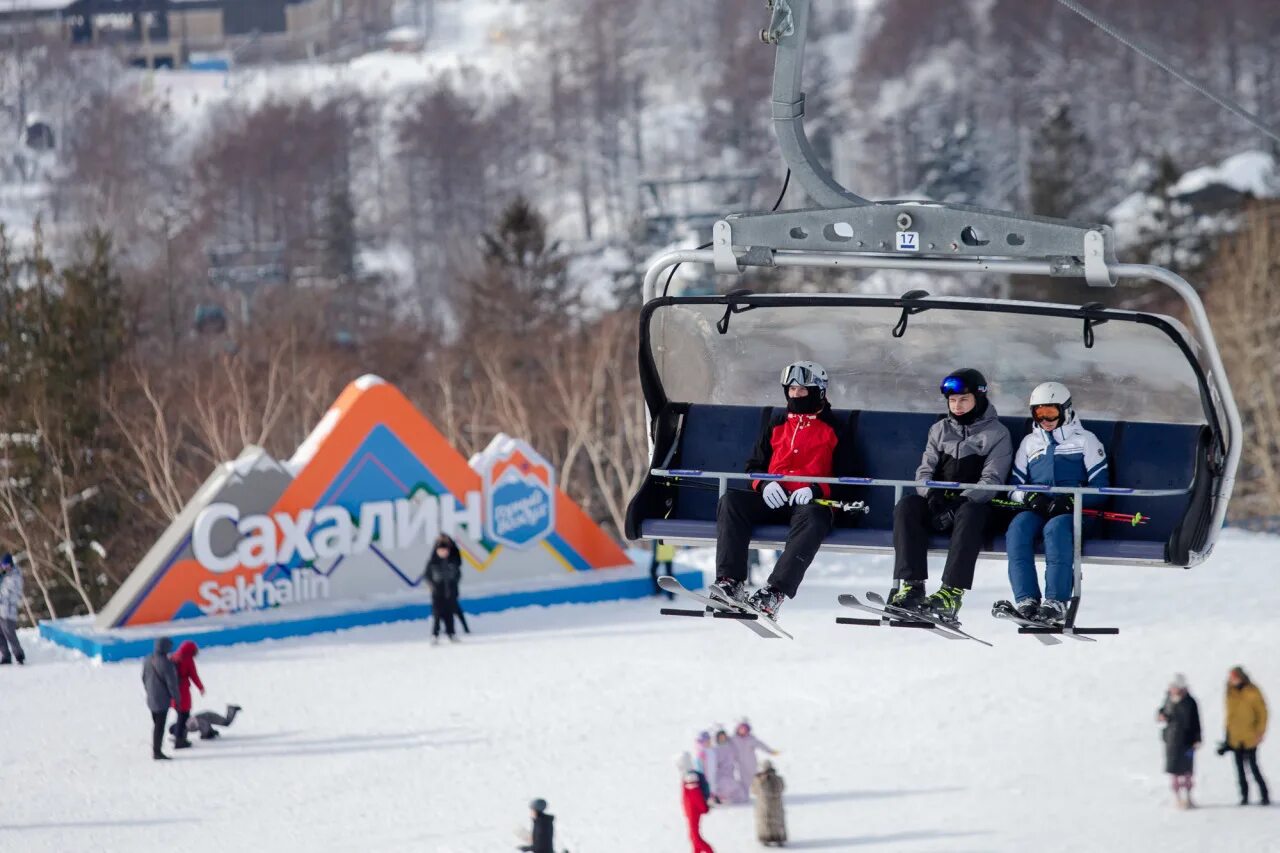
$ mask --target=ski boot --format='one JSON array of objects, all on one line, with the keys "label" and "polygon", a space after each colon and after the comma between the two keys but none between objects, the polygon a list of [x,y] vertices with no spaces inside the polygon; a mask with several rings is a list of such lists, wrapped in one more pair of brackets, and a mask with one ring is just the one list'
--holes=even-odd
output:
[{"label": "ski boot", "polygon": [[1045,599],[1041,605],[1039,611],[1039,619],[1053,626],[1060,626],[1064,625],[1068,609],[1068,603],[1064,601],[1060,601],[1049,599]]},{"label": "ski boot", "polygon": [[746,604],[748,593],[744,582],[726,577],[719,578],[708,589],[709,597],[730,605]]},{"label": "ski boot", "polygon": [[766,585],[751,595],[745,604],[776,622],[778,613],[785,599],[784,593]]},{"label": "ski boot", "polygon": [[949,586],[944,584],[934,593],[925,598],[922,607],[942,621],[947,622],[958,623],[958,613],[961,608],[964,590],[960,588]]},{"label": "ski boot", "polygon": [[1014,605],[1014,609],[1018,614],[1022,618],[1029,621],[1038,621],[1040,618],[1040,611],[1041,603],[1040,599],[1028,597],[1018,600]]},{"label": "ski boot", "polygon": [[898,589],[890,598],[887,603],[896,608],[913,611],[918,611],[923,607],[926,597],[924,581],[903,581]]}]

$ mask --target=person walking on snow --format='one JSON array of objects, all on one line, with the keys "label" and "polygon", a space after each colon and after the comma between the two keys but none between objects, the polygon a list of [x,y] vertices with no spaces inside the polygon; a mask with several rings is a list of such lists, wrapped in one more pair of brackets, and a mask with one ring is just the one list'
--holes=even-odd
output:
[{"label": "person walking on snow", "polygon": [[1191,795],[1193,785],[1194,753],[1201,743],[1201,728],[1197,702],[1189,693],[1185,676],[1178,672],[1171,682],[1164,702],[1157,713],[1157,720],[1166,724],[1163,734],[1165,745],[1165,772],[1170,775],[1177,808],[1188,809],[1195,807]]},{"label": "person walking on snow", "polygon": [[716,733],[713,755],[713,765],[714,771],[710,776],[713,798],[719,803],[741,803],[747,800],[747,779],[739,777],[739,764],[736,751],[726,731],[721,727]]},{"label": "person walking on snow", "polygon": [[168,655],[174,645],[169,637],[156,638],[153,654],[143,660],[142,679],[145,690],[147,705],[152,717],[153,726],[152,739],[153,760],[168,760],[169,756],[162,753],[165,720],[169,709],[179,697],[179,681],[176,668]]},{"label": "person walking on snow", "polygon": [[[775,620],[785,598],[794,598],[807,569],[832,526],[834,511],[813,501],[832,497],[830,484],[759,479],[751,481],[751,492],[731,488],[718,500],[717,511],[716,580],[709,590],[710,596],[731,604],[744,603]],[[827,397],[828,377],[824,368],[814,362],[800,361],[784,367],[780,378],[787,409],[772,413],[763,425],[753,452],[746,465],[746,473],[766,473],[777,476],[833,477],[849,474],[854,432],[849,421],[835,417]],[[790,525],[785,546],[766,584],[749,597],[745,587],[748,576],[748,554],[753,526],[766,523]]]},{"label": "person walking on snow", "polygon": [[684,775],[682,783],[682,803],[688,826],[688,831],[693,853],[714,853],[713,849],[700,834],[700,824],[702,817],[709,812],[709,806],[700,784],[697,772],[690,771]]},{"label": "person walking on snow", "polygon": [[461,577],[461,556],[456,544],[449,536],[443,534],[436,540],[431,557],[425,569],[424,576],[432,596],[432,630],[433,644],[438,643],[441,624],[443,620],[448,640],[456,642],[454,618],[458,608],[457,604]]},{"label": "person walking on snow", "polygon": [[195,658],[198,653],[198,646],[194,641],[186,640],[181,643],[172,657],[178,675],[179,689],[174,706],[178,712],[177,719],[174,749],[190,748],[191,743],[187,736],[188,732],[187,725],[192,706],[191,683],[195,684],[203,697],[205,689],[200,679],[195,663]]},{"label": "person walking on snow", "polygon": [[731,742],[739,777],[745,785],[750,785],[757,773],[757,750],[762,751],[774,757],[779,753],[769,747],[752,733],[752,729],[748,721],[744,719],[738,724]]},{"label": "person walking on snow", "polygon": [[765,760],[762,765],[761,772],[755,774],[750,790],[755,800],[755,818],[757,837],[760,842],[766,846],[774,844],[784,846],[787,840],[784,811],[782,796],[785,786],[784,780],[777,774],[771,761]]},{"label": "person walking on snow", "polygon": [[1263,694],[1239,665],[1230,670],[1226,690],[1226,730],[1223,747],[1234,754],[1237,777],[1241,797],[1240,805],[1247,805],[1249,801],[1249,788],[1245,770],[1247,763],[1258,786],[1261,805],[1270,805],[1268,788],[1257,764],[1257,749],[1264,738],[1267,724],[1267,707]]},{"label": "person walking on snow", "polygon": [[532,826],[527,839],[527,843],[518,849],[524,853],[555,853],[554,846],[554,816],[546,814],[547,802],[543,799],[539,798],[531,801],[529,805],[532,819]]},{"label": "person walking on snow", "polygon": [[25,664],[25,653],[18,639],[17,628],[18,613],[24,599],[23,578],[21,571],[9,553],[4,553],[0,558],[0,665],[9,664],[14,660],[20,665]]},{"label": "person walking on snow", "polygon": [[[980,551],[995,492],[973,489],[950,491],[940,488],[917,487],[916,493],[904,496],[895,507],[893,534],[895,557],[894,580],[900,584],[888,603],[900,608],[932,613],[945,620],[956,622],[965,590],[971,589],[977,557]],[[946,402],[947,416],[930,427],[924,452],[913,479],[1002,486],[1008,475],[1013,454],[1009,432],[999,421],[995,407],[989,402],[987,381],[979,371],[965,367],[946,376],[939,387]],[[926,595],[930,531],[951,536],[941,587],[931,595]]]},{"label": "person walking on snow", "polygon": [[[1074,585],[1073,495],[1017,490],[1010,494],[1009,501],[1021,503],[1026,508],[1018,511],[1009,524],[1006,537],[1009,576],[1016,610],[1023,618],[1059,625],[1064,624]],[[1011,480],[1013,485],[1109,487],[1108,456],[1099,439],[1078,420],[1069,390],[1059,382],[1046,382],[1034,388],[1028,401],[1034,428],[1021,442],[1014,459]],[[1046,559],[1045,596],[1042,603],[1035,565],[1035,540],[1043,539]],[[1083,506],[1096,507],[1106,499],[1101,495],[1084,495]]]}]

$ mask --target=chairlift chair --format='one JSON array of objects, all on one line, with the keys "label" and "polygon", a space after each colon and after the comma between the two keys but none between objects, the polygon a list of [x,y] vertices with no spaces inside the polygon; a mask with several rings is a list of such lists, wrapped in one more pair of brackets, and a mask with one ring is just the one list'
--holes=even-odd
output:
[{"label": "chairlift chair", "polygon": [[[769,0],[773,18],[761,37],[777,47],[772,103],[775,130],[785,162],[816,206],[800,210],[729,215],[714,225],[710,249],[669,252],[654,261],[646,272],[640,326],[639,368],[651,435],[650,472],[627,509],[627,537],[695,544],[714,543],[717,495],[749,478],[743,467],[767,408],[782,404],[776,380],[778,365],[803,358],[823,363],[830,376],[829,398],[842,416],[856,418],[857,475],[823,480],[847,496],[866,500],[872,511],[848,527],[839,522],[822,546],[825,550],[892,553],[892,509],[906,488],[949,485],[912,480],[929,426],[942,412],[936,382],[952,369],[965,365],[981,368],[992,385],[991,398],[1016,444],[1031,429],[1025,402],[1033,386],[1050,378],[1070,386],[1082,419],[1109,451],[1112,489],[1054,488],[1043,491],[1074,494],[1075,592],[1066,630],[1073,630],[1083,563],[1193,567],[1208,557],[1223,524],[1241,452],[1242,426],[1202,300],[1184,278],[1159,266],[1117,263],[1110,227],[926,201],[867,201],[845,189],[817,162],[803,128],[805,100],[800,85],[810,0]],[[737,290],[720,295],[666,296],[658,286],[675,264],[706,264],[728,277],[752,267],[810,267],[1050,277],[1084,304],[1027,302],[991,297],[931,296],[919,290],[896,297],[847,293],[766,295]],[[1086,295],[1091,288],[1113,288],[1120,279],[1142,279],[1166,285],[1183,300],[1193,329],[1166,315],[1102,307]],[[1141,526],[1107,525],[1083,542],[1080,494],[1105,493],[1109,510],[1147,515]],[[786,527],[762,526],[753,530],[753,545],[776,548],[785,541]],[[1004,555],[1003,535],[988,540],[983,556]],[[930,551],[946,551],[947,539],[932,540]]]}]

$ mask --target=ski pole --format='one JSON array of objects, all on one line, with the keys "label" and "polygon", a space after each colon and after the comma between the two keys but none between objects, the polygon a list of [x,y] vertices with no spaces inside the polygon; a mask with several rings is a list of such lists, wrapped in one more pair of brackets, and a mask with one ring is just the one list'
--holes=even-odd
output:
[{"label": "ski pole", "polygon": [[[1139,512],[1132,514],[1083,508],[1081,513],[1086,516],[1100,518],[1101,520],[1129,524],[1135,527],[1148,521],[1150,517]],[[1027,508],[1025,503],[998,498],[991,501],[994,505],[1013,508]]]},{"label": "ski pole", "polygon": [[[871,511],[870,506],[864,501],[843,502],[822,498],[814,498],[812,502],[842,512],[867,514]],[[718,485],[695,480],[676,477],[656,477],[653,479],[664,481],[668,484],[677,487],[687,487],[719,491]],[[758,494],[755,490],[741,487],[729,487],[726,491],[731,491]]]}]

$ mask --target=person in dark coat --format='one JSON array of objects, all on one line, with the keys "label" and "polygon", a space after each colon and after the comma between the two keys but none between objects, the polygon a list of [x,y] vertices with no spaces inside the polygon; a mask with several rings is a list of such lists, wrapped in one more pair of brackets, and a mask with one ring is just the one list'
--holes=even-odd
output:
[{"label": "person in dark coat", "polygon": [[193,641],[187,640],[181,643],[171,659],[175,665],[179,682],[179,691],[174,704],[178,713],[174,749],[190,748],[191,743],[187,736],[192,703],[191,684],[195,684],[203,696],[205,689],[200,679],[195,663],[195,658],[198,653],[198,645]]},{"label": "person in dark coat", "polygon": [[436,541],[423,576],[432,595],[433,643],[438,642],[442,620],[448,637],[452,641],[456,641],[454,622],[454,616],[458,609],[459,584],[461,577],[461,556],[456,544],[449,536],[442,534]]},{"label": "person in dark coat", "polygon": [[517,848],[524,853],[555,853],[553,837],[553,825],[554,817],[546,813],[547,802],[540,798],[531,801],[530,808],[532,819],[532,827],[529,839],[530,843]]},{"label": "person in dark coat", "polygon": [[142,680],[146,694],[147,705],[152,717],[153,725],[152,743],[154,760],[168,760],[169,756],[162,753],[162,748],[165,722],[169,708],[178,700],[180,693],[177,669],[168,656],[174,645],[169,637],[161,637],[156,639],[153,653],[143,661]]},{"label": "person in dark coat", "polygon": [[1190,794],[1193,786],[1194,752],[1201,742],[1201,728],[1197,702],[1189,693],[1185,677],[1180,673],[1173,678],[1164,701],[1157,713],[1157,720],[1166,724],[1163,733],[1165,748],[1165,772],[1170,774],[1177,807],[1187,809],[1195,807]]}]

